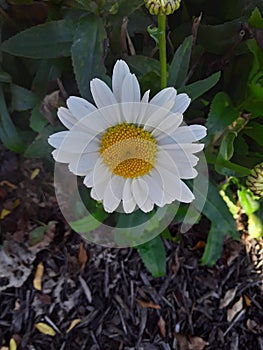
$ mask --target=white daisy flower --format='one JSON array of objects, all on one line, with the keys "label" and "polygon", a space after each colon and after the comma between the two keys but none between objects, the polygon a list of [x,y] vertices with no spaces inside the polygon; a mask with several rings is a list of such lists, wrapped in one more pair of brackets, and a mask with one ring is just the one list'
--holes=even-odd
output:
[{"label": "white daisy flower", "polygon": [[68,130],[51,135],[48,141],[56,149],[52,152],[54,159],[58,162],[69,164],[69,170],[76,175],[84,176],[84,184],[91,189],[90,195],[95,200],[102,201],[105,211],[112,212],[122,207],[124,213],[131,213],[138,207],[144,212],[152,211],[155,205],[162,207],[176,200],[181,202],[188,203],[193,202],[194,196],[182,179],[191,179],[197,177],[197,172],[194,168],[198,161],[198,157],[194,154],[203,150],[203,144],[193,143],[206,136],[206,128],[200,125],[182,126],[184,112],[190,104],[190,98],[185,94],[177,94],[176,90],[171,87],[163,89],[149,101],[149,90],[141,97],[139,84],[135,75],[130,73],[128,65],[124,61],[118,60],[114,67],[112,79],[112,90],[100,79],[93,79],[90,84],[91,90],[95,105],[82,98],[73,96],[67,99],[67,108],[60,107],[58,111],[58,117]]}]

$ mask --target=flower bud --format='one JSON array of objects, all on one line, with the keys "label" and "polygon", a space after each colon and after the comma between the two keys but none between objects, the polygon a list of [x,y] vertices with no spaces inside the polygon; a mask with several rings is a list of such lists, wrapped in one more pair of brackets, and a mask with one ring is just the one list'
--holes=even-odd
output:
[{"label": "flower bud", "polygon": [[181,0],[145,0],[145,5],[146,7],[149,11],[151,15],[169,15],[176,11],[180,6],[180,4]]},{"label": "flower bud", "polygon": [[263,197],[263,163],[260,163],[253,168],[247,178],[247,184],[248,188],[252,191],[254,195],[261,197]]}]

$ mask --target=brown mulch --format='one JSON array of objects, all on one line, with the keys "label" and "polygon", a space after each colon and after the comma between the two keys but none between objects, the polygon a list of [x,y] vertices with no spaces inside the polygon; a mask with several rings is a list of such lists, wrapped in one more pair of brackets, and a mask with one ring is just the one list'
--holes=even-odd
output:
[{"label": "brown mulch", "polygon": [[[177,225],[172,226],[179,239],[178,243],[164,240],[167,253],[167,273],[165,277],[153,278],[145,268],[135,249],[109,249],[86,242],[78,234],[71,232],[56,206],[52,182],[41,162],[29,160],[22,161],[11,153],[5,152],[1,159],[0,172],[0,181],[9,181],[0,184],[1,212],[4,208],[11,212],[1,220],[0,283],[0,350],[9,349],[10,339],[14,339],[18,349],[39,350],[87,350],[170,350],[221,350],[263,350],[263,271],[263,240],[257,241],[243,234],[241,242],[226,239],[222,257],[214,267],[201,266],[200,262],[207,233],[206,220],[202,221],[181,237],[177,234]],[[40,242],[33,241],[30,233],[42,223],[50,223]],[[38,272],[42,263],[44,267],[43,276]],[[32,176],[36,168],[41,169],[36,177]],[[36,274],[39,279],[40,287],[36,288]],[[48,328],[36,328],[41,322]]]}]

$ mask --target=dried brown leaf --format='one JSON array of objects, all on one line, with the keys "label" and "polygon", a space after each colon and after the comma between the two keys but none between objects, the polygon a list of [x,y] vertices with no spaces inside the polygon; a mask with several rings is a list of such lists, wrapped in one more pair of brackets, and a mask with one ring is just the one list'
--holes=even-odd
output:
[{"label": "dried brown leaf", "polygon": [[192,249],[193,251],[197,250],[202,249],[206,246],[206,242],[204,241],[198,241],[194,247]]},{"label": "dried brown leaf", "polygon": [[88,260],[88,257],[87,252],[84,246],[83,242],[81,242],[79,247],[79,251],[78,258],[81,268],[82,272],[83,271],[85,267]]},{"label": "dried brown leaf", "polygon": [[165,321],[161,315],[158,322],[158,326],[160,333],[164,339],[166,336],[166,329],[165,327],[166,325]]},{"label": "dried brown leaf", "polygon": [[136,300],[140,305],[141,307],[146,308],[159,309],[162,307],[158,304],[155,304],[151,302],[147,302],[137,299]]},{"label": "dried brown leaf", "polygon": [[240,299],[234,304],[232,308],[227,310],[227,321],[230,322],[234,319],[234,317],[242,310],[243,304],[243,300],[241,296]]},{"label": "dried brown leaf", "polygon": [[196,336],[191,337],[187,337],[182,334],[178,333],[176,333],[174,334],[179,346],[180,350],[203,350],[209,343],[205,341],[200,337]]},{"label": "dried brown leaf", "polygon": [[205,341],[200,337],[194,336],[196,337],[191,337],[190,339],[189,350],[203,350],[208,344],[209,346],[209,343]]},{"label": "dried brown leaf", "polygon": [[229,304],[234,298],[236,294],[237,288],[236,286],[235,288],[229,289],[225,294],[224,298],[220,301],[220,305],[219,308],[221,309],[229,305]]}]

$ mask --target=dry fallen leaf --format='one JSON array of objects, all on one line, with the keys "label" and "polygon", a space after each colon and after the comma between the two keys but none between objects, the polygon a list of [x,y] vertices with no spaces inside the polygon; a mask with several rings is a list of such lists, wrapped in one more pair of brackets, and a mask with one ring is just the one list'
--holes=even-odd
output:
[{"label": "dry fallen leaf", "polygon": [[4,208],[3,208],[0,215],[0,220],[4,219],[5,217],[11,213],[11,211]]},{"label": "dry fallen leaf", "polygon": [[137,299],[136,300],[143,308],[147,308],[160,309],[161,307],[160,305],[152,303],[153,302],[147,302]]},{"label": "dry fallen leaf", "polygon": [[236,294],[237,288],[236,286],[235,288],[229,289],[225,294],[224,298],[220,301],[220,305],[219,308],[221,309],[229,305],[229,304],[234,298]]},{"label": "dry fallen leaf", "polygon": [[15,340],[12,338],[10,339],[9,348],[11,350],[16,350],[17,349],[17,345]]},{"label": "dry fallen leaf", "polygon": [[161,315],[158,322],[158,326],[160,333],[164,339],[166,336],[166,329],[165,327],[166,325],[165,321]]},{"label": "dry fallen leaf", "polygon": [[206,246],[206,242],[204,241],[198,241],[194,247],[192,249],[193,251],[197,250],[202,249]]},{"label": "dry fallen leaf", "polygon": [[35,325],[35,326],[39,331],[40,332],[43,334],[53,336],[57,335],[56,334],[56,333],[54,329],[48,325],[42,322],[40,322]]},{"label": "dry fallen leaf", "polygon": [[190,339],[189,350],[202,350],[208,345],[210,344],[202,339],[202,338],[195,336],[196,337],[191,337]]},{"label": "dry fallen leaf", "polygon": [[34,280],[33,281],[33,285],[35,289],[41,291],[42,289],[42,280],[44,272],[44,266],[42,262],[40,262],[37,266],[37,267]]},{"label": "dry fallen leaf", "polygon": [[234,304],[232,308],[227,310],[227,321],[230,322],[234,319],[234,317],[242,310],[243,304],[243,300],[241,296],[240,299]]},{"label": "dry fallen leaf", "polygon": [[247,307],[250,307],[252,303],[250,298],[246,295],[245,294],[243,295],[245,303]]},{"label": "dry fallen leaf", "polygon": [[87,252],[84,246],[83,242],[81,242],[79,248],[79,250],[78,259],[81,266],[81,271],[83,271],[85,267],[88,260],[88,257]]},{"label": "dry fallen leaf", "polygon": [[32,180],[36,178],[40,172],[40,170],[41,169],[37,168],[33,170],[31,174],[30,179]]},{"label": "dry fallen leaf", "polygon": [[69,333],[75,326],[81,322],[81,319],[76,319],[72,321],[69,327],[66,331],[66,333]]},{"label": "dry fallen leaf", "polygon": [[184,335],[180,333],[175,333],[174,335],[178,343],[180,350],[203,350],[209,343],[205,341],[201,338],[196,336],[192,337],[187,337]]}]

